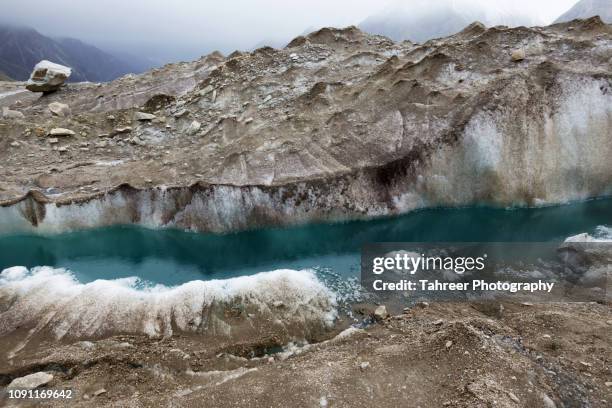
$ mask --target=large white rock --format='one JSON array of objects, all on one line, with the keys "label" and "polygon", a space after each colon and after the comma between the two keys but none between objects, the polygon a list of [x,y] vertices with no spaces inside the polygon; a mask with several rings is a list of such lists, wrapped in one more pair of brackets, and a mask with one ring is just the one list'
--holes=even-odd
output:
[{"label": "large white rock", "polygon": [[14,379],[7,387],[9,389],[33,389],[39,387],[48,383],[54,379],[53,375],[43,372],[35,373]]},{"label": "large white rock", "polygon": [[54,128],[49,131],[48,135],[52,137],[65,136],[73,136],[77,134],[73,131],[69,129],[61,128]]},{"label": "large white rock", "polygon": [[58,102],[53,102],[48,105],[49,110],[53,115],[63,117],[69,116],[71,112],[70,108],[68,105]]},{"label": "large white rock", "polygon": [[26,89],[27,89],[33,92],[52,92],[57,90],[71,74],[71,68],[45,60],[43,60],[36,65],[26,85]]}]

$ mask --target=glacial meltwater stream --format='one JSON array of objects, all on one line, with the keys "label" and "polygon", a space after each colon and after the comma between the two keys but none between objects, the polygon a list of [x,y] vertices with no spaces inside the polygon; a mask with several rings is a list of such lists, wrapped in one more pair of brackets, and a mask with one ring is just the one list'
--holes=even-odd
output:
[{"label": "glacial meltwater stream", "polygon": [[64,268],[71,271],[79,282],[85,283],[100,279],[111,279],[137,277],[144,282],[172,286],[195,280],[222,279],[281,269],[300,270],[310,268],[329,271],[339,277],[358,277],[360,250],[364,243],[412,241],[424,242],[529,241],[562,241],[567,237],[581,232],[604,233],[612,221],[612,199],[608,198],[554,207],[509,210],[485,208],[436,209],[418,211],[401,217],[332,224],[311,225],[284,229],[269,229],[221,235],[192,233],[174,230],[152,230],[130,226],[98,229],[46,236],[36,235],[0,235],[0,271],[13,266]]}]

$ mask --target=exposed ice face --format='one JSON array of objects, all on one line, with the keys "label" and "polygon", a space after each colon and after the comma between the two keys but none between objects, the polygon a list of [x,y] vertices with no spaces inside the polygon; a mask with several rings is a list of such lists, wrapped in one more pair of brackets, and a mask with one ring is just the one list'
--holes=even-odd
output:
[{"label": "exposed ice face", "polygon": [[[285,185],[217,185],[143,189],[120,188],[87,201],[61,205],[36,202],[31,196],[16,204],[0,208],[0,232],[31,230],[45,233],[121,224],[136,224],[147,227],[173,227],[196,231],[223,232],[270,226],[278,226],[399,214],[427,206],[460,206],[478,204],[505,206],[535,206],[555,204],[612,194],[612,91],[608,80],[564,73],[555,78],[553,90],[545,90],[523,77],[513,77],[511,81],[498,89],[469,115],[455,142],[439,141],[436,137],[453,124],[449,118],[433,121],[423,128],[414,113],[394,111],[371,125],[369,138],[384,133],[390,153],[402,149],[416,149],[416,159],[407,158],[398,166],[383,163],[380,167],[322,179],[300,181],[300,172],[296,172],[296,181]],[[436,148],[429,150],[416,146],[410,135],[418,134]]]},{"label": "exposed ice face", "polygon": [[[15,352],[26,344],[30,338],[39,334],[51,335],[58,339],[102,336],[117,333],[142,333],[151,336],[169,336],[176,330],[202,333],[203,336],[231,336],[240,323],[252,330],[258,319],[268,319],[272,325],[298,338],[307,338],[310,330],[320,330],[331,325],[336,317],[336,302],[334,294],[319,281],[313,271],[280,270],[224,280],[194,281],[175,287],[156,286],[137,290],[138,279],[98,280],[85,284],[79,283],[68,270],[40,266],[29,270],[23,267],[5,269],[0,275],[0,304],[4,305],[0,314],[0,335],[4,336],[22,327],[30,329],[29,333]],[[228,312],[237,313],[233,318],[228,316]]]},{"label": "exposed ice face", "polygon": [[[612,190],[612,145],[609,140],[612,135],[612,93],[606,80],[566,76],[558,79],[558,96],[552,92],[530,94],[525,91],[513,105],[501,105],[493,109],[484,109],[472,116],[465,128],[462,141],[456,146],[445,145],[431,157],[431,163],[424,172],[420,188],[428,203],[444,205],[464,205],[474,203],[484,203],[502,205],[538,205],[562,203],[610,194]],[[517,83],[516,89],[527,89]]]}]

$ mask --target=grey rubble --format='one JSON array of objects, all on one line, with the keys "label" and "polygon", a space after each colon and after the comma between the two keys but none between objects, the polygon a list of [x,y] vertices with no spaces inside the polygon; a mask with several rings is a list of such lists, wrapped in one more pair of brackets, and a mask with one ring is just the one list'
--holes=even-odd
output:
[{"label": "grey rubble", "polygon": [[[419,44],[395,43],[383,37],[365,34],[356,28],[336,29],[326,28],[294,40],[284,49],[261,48],[250,53],[235,53],[225,58],[216,52],[195,62],[174,64],[137,76],[129,75],[106,84],[70,84],[54,94],[42,97],[20,93],[15,83],[2,83],[0,92],[15,92],[0,99],[0,103],[25,114],[20,121],[0,120],[0,202],[22,228],[60,229],[82,227],[70,206],[93,205],[97,225],[131,222],[212,231],[224,231],[267,225],[399,214],[421,207],[481,203],[500,205],[539,205],[609,195],[612,176],[612,28],[595,17],[546,27],[525,28],[485,27],[475,22],[456,35]],[[50,146],[43,136],[52,128],[73,129],[78,135]],[[46,107],[53,101],[70,103],[71,117],[53,117]],[[49,206],[59,206],[64,222],[44,218]],[[151,121],[135,120],[137,111],[156,115]],[[117,211],[112,202],[129,202]]]}]

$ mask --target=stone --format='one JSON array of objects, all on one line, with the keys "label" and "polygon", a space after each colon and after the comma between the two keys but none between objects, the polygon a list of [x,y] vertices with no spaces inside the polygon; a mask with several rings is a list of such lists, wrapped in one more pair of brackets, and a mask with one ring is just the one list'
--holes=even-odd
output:
[{"label": "stone", "polygon": [[513,393],[512,392],[508,392],[508,395],[510,399],[514,402],[518,404],[520,401],[518,397]]},{"label": "stone", "polygon": [[89,341],[79,341],[81,342],[77,342],[76,345],[81,348],[86,350],[90,350],[95,348],[95,344],[93,342]]},{"label": "stone", "polygon": [[199,93],[202,96],[204,96],[213,91],[214,89],[211,85],[207,85],[204,89],[200,90]]},{"label": "stone", "polygon": [[29,80],[26,84],[26,89],[27,89],[33,92],[39,92],[50,93],[58,90],[71,75],[71,68],[45,60],[38,62],[34,68]]},{"label": "stone", "polygon": [[34,389],[43,385],[47,384],[53,380],[54,376],[45,372],[38,372],[36,373],[30,374],[23,377],[16,378],[8,385],[7,389]]},{"label": "stone", "polygon": [[73,131],[68,129],[62,128],[53,128],[48,134],[49,136],[58,137],[73,136],[77,134]]},{"label": "stone", "polygon": [[178,111],[172,115],[176,118],[179,118],[189,113],[190,112],[186,109],[182,109]]},{"label": "stone", "polygon": [[11,145],[9,146],[14,147],[18,147],[20,146],[19,142],[15,141],[9,144]]},{"label": "stone", "polygon": [[201,123],[197,121],[193,120],[187,129],[187,134],[191,135],[195,135],[200,129],[201,127]]},{"label": "stone", "polygon": [[59,139],[54,137],[53,138],[49,138],[48,141],[49,144],[55,144],[59,143]]},{"label": "stone", "polygon": [[548,395],[544,394],[542,394],[541,397],[543,404],[544,408],[556,408],[556,404],[554,402]]},{"label": "stone", "polygon": [[70,107],[66,104],[65,104],[58,102],[53,102],[48,105],[49,110],[53,115],[63,117],[69,116],[71,112]]},{"label": "stone", "polygon": [[115,135],[129,133],[132,131],[132,127],[126,126],[127,127],[116,128],[113,133],[113,135]]},{"label": "stone", "polygon": [[445,348],[449,349],[452,345],[454,343],[450,340],[448,340],[445,344]]},{"label": "stone", "polygon": [[383,320],[388,317],[388,314],[386,307],[387,306],[381,305],[374,310],[374,318],[377,320]]},{"label": "stone", "polygon": [[443,324],[445,322],[441,319],[439,319],[433,322],[433,324],[437,326],[439,326]]},{"label": "stone", "polygon": [[514,62],[518,62],[522,61],[526,58],[526,54],[524,49],[517,49],[512,52],[511,57]]},{"label": "stone", "polygon": [[136,112],[134,116],[134,119],[138,121],[150,121],[156,119],[156,117],[155,115],[144,112]]},{"label": "stone", "polygon": [[23,119],[24,117],[23,113],[19,112],[20,111],[11,110],[6,107],[4,107],[2,111],[2,117],[6,119]]},{"label": "stone", "polygon": [[610,382],[605,382],[605,386],[608,387],[612,387],[612,381],[608,381]]},{"label": "stone", "polygon": [[99,389],[94,392],[93,391],[93,396],[96,397],[100,395],[104,394],[108,391],[106,389],[102,388]]},{"label": "stone", "polygon": [[368,362],[362,362],[360,365],[360,369],[363,371],[367,370],[370,366],[370,363]]}]

